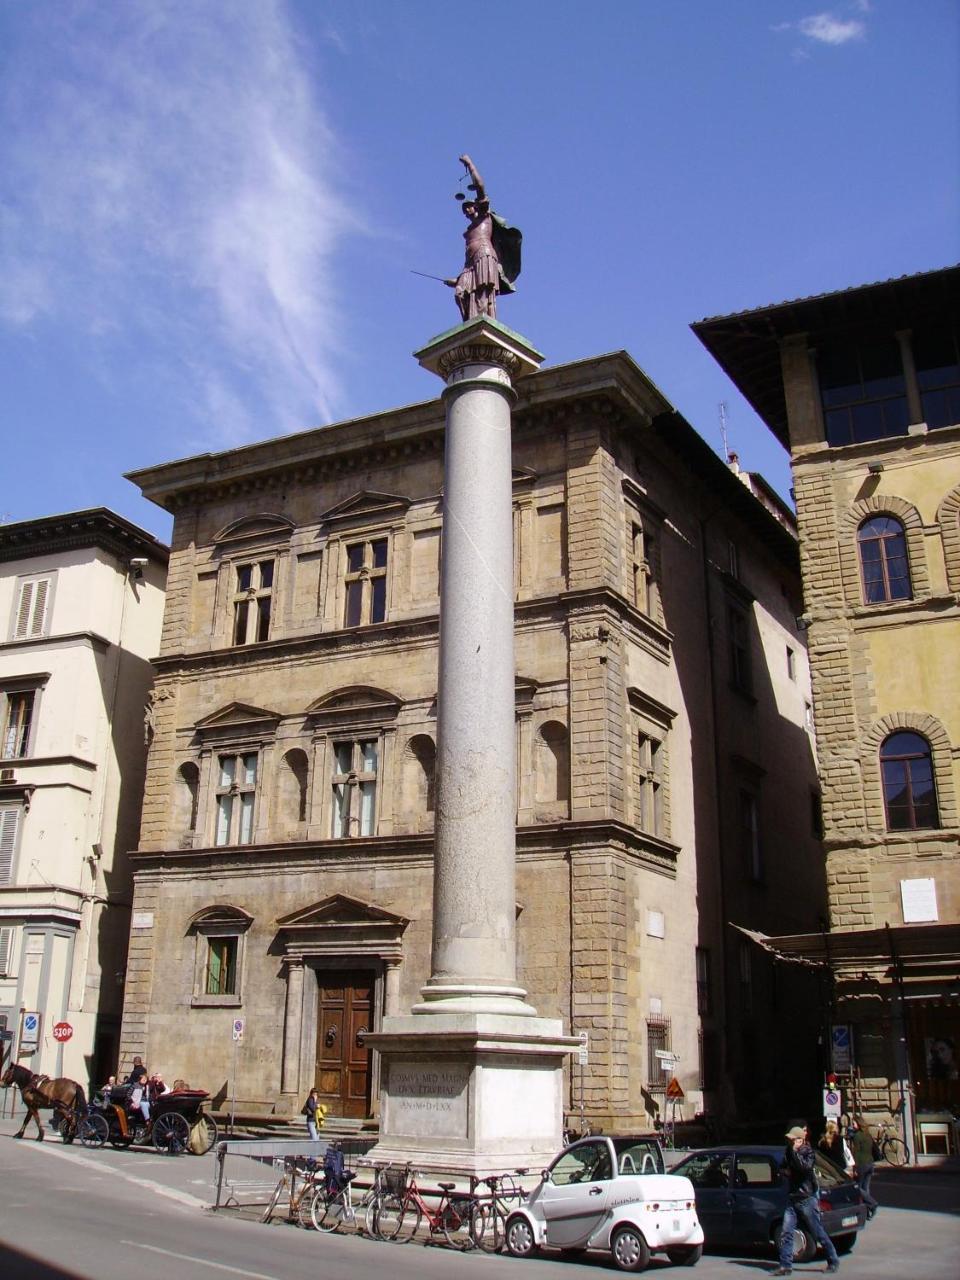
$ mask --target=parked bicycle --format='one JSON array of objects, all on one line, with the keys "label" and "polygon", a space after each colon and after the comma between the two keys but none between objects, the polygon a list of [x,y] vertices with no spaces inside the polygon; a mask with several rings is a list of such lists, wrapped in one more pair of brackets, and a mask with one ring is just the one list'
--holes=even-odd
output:
[{"label": "parked bicycle", "polygon": [[439,1233],[451,1247],[463,1250],[473,1248],[475,1243],[470,1224],[477,1211],[477,1197],[469,1192],[457,1191],[455,1182],[438,1183],[440,1195],[435,1208],[431,1208],[417,1182],[410,1165],[404,1169],[403,1188],[397,1192],[385,1192],[374,1212],[368,1215],[373,1234],[377,1239],[405,1243],[414,1238],[425,1219],[431,1238]]},{"label": "parked bicycle", "polygon": [[[487,1252],[499,1252],[504,1241],[506,1220],[511,1210],[526,1199],[526,1193],[517,1180],[529,1171],[525,1168],[515,1170],[515,1174],[492,1175],[484,1179],[471,1178],[471,1194],[474,1200],[470,1230],[474,1244]],[[482,1191],[483,1186],[490,1190],[486,1193]]]},{"label": "parked bicycle", "polygon": [[[910,1156],[909,1148],[905,1142],[891,1126],[887,1121],[881,1121],[876,1130],[875,1140],[880,1149],[881,1157],[891,1166],[900,1167],[908,1163]],[[902,1108],[898,1103],[898,1108],[894,1110],[894,1115],[902,1114]]]},{"label": "parked bicycle", "polygon": [[356,1224],[356,1213],[352,1204],[351,1183],[357,1174],[345,1167],[343,1154],[339,1144],[331,1144],[324,1157],[322,1180],[315,1182],[309,1203],[309,1217],[311,1225],[320,1232],[332,1233],[342,1225]]},{"label": "parked bicycle", "polygon": [[286,1157],[283,1162],[283,1170],[261,1218],[262,1223],[269,1223],[285,1192],[287,1196],[287,1220],[305,1227],[313,1226],[311,1212],[313,1195],[318,1186],[322,1187],[323,1167],[314,1157]]}]

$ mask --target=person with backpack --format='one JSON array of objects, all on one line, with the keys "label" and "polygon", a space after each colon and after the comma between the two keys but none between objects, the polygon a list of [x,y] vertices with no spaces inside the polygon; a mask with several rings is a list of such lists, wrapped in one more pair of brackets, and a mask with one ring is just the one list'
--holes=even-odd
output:
[{"label": "person with backpack", "polygon": [[869,1221],[876,1213],[879,1204],[870,1191],[870,1183],[874,1173],[876,1160],[881,1156],[880,1148],[866,1126],[861,1115],[852,1117],[850,1128],[850,1144],[855,1167],[855,1176],[864,1201],[868,1210],[867,1216]]},{"label": "person with backpack", "polygon": [[822,1223],[818,1201],[819,1187],[815,1167],[815,1153],[809,1143],[806,1126],[795,1125],[786,1134],[787,1142],[784,1154],[783,1173],[788,1182],[788,1201],[781,1228],[779,1255],[779,1266],[771,1275],[784,1276],[792,1274],[794,1233],[798,1220],[802,1221],[816,1241],[823,1247],[828,1263],[826,1271],[833,1274],[839,1271],[839,1262],[836,1250]]},{"label": "person with backpack", "polygon": [[[315,1142],[319,1140],[317,1120],[317,1113],[319,1105],[318,1090],[312,1087],[300,1113],[305,1117],[309,1138]],[[322,1111],[321,1113],[321,1124],[322,1122]]]}]

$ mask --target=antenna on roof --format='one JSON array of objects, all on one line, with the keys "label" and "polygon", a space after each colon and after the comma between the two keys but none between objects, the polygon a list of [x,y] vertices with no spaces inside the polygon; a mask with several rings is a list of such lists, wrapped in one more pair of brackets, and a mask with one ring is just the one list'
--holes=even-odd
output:
[{"label": "antenna on roof", "polygon": [[720,430],[723,450],[723,457],[725,462],[730,462],[730,455],[727,428],[727,407],[726,402],[721,401],[718,406]]}]

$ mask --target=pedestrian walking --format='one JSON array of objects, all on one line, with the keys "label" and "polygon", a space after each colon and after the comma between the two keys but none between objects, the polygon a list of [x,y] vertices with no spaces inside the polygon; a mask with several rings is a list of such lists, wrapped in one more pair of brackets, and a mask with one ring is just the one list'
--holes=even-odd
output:
[{"label": "pedestrian walking", "polygon": [[319,1103],[317,1089],[312,1087],[302,1109],[302,1113],[305,1117],[309,1138],[315,1142],[319,1140],[317,1121],[317,1111]]},{"label": "pedestrian walking", "polygon": [[871,1193],[870,1185],[874,1172],[876,1159],[879,1153],[878,1145],[865,1125],[862,1115],[852,1117],[850,1128],[851,1132],[850,1144],[855,1167],[855,1176],[864,1201],[868,1210],[868,1221],[877,1213],[878,1203]]},{"label": "pedestrian walking", "polygon": [[828,1263],[826,1270],[831,1274],[839,1271],[838,1253],[823,1226],[818,1205],[818,1184],[815,1168],[815,1154],[809,1143],[806,1127],[795,1125],[787,1132],[784,1159],[784,1174],[788,1181],[788,1201],[781,1228],[779,1266],[771,1275],[784,1276],[792,1274],[794,1233],[798,1220],[806,1226],[815,1240],[823,1247]]}]

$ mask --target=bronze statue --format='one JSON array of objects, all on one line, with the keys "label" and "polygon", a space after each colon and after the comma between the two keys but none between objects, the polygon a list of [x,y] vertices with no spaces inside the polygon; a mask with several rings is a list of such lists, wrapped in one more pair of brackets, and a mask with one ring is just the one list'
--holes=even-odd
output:
[{"label": "bronze statue", "polygon": [[496,317],[496,294],[515,291],[514,281],[520,275],[522,234],[519,230],[510,226],[492,210],[482,179],[469,156],[463,155],[459,157],[471,179],[468,187],[475,197],[466,201],[461,193],[457,195],[469,224],[464,234],[465,244],[464,268],[456,279],[447,279],[443,282],[454,288],[457,305],[464,321],[482,315]]}]

